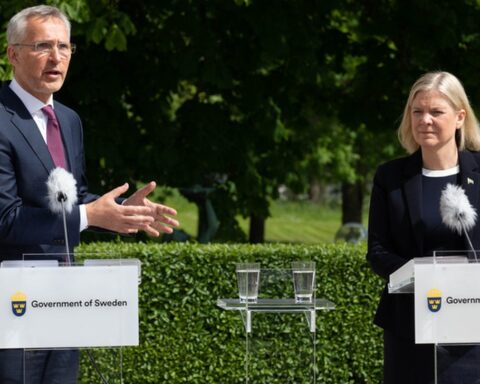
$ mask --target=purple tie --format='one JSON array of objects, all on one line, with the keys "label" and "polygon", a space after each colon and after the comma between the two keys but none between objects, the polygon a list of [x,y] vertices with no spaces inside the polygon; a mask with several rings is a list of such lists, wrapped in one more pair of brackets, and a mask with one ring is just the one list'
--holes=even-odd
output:
[{"label": "purple tie", "polygon": [[66,165],[65,158],[64,150],[59,125],[55,114],[52,107],[49,104],[41,109],[48,119],[47,124],[47,145],[55,165],[62,168],[67,169]]}]

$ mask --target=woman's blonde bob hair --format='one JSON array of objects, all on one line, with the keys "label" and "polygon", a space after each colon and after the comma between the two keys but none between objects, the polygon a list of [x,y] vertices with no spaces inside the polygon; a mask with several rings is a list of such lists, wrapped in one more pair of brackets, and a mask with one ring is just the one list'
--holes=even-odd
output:
[{"label": "woman's blonde bob hair", "polygon": [[450,73],[442,71],[436,71],[424,74],[415,82],[411,89],[403,114],[402,120],[398,130],[398,137],[401,144],[409,153],[413,153],[419,149],[419,145],[414,139],[412,131],[411,116],[411,108],[413,100],[418,92],[427,91],[437,91],[441,93],[455,111],[465,110],[465,117],[463,125],[457,130],[456,137],[457,146],[460,151],[465,149],[475,151],[480,150],[480,131],[477,119],[471,107],[464,89],[459,79]]}]

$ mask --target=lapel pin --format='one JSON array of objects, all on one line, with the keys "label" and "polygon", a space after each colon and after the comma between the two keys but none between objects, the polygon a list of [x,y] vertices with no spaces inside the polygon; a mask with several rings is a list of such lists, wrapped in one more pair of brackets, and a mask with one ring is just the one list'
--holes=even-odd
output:
[{"label": "lapel pin", "polygon": [[470,178],[467,177],[467,184],[474,184],[474,181]]}]

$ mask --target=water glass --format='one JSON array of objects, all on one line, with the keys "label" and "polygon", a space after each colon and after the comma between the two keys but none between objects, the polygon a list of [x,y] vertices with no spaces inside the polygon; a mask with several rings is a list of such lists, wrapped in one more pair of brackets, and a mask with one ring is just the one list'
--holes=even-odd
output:
[{"label": "water glass", "polygon": [[312,303],[313,295],[315,284],[315,262],[311,261],[293,261],[292,264],[293,279],[295,296],[295,303]]},{"label": "water glass", "polygon": [[237,279],[239,294],[240,302],[245,303],[253,303],[257,301],[259,286],[260,267],[260,263],[236,263],[236,269]]}]

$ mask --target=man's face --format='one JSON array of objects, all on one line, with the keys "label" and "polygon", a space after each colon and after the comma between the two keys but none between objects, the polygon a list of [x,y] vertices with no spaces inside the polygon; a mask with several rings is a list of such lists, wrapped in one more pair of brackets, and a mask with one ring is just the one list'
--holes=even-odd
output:
[{"label": "man's face", "polygon": [[33,17],[27,20],[24,40],[14,43],[27,44],[32,44],[42,41],[51,42],[55,48],[50,52],[35,51],[34,47],[30,46],[8,46],[7,53],[10,62],[14,68],[15,77],[19,84],[28,92],[43,102],[47,102],[50,95],[59,90],[62,86],[66,76],[70,60],[70,54],[66,55],[62,55],[56,46],[60,43],[69,43],[69,35],[66,27],[62,20],[52,17],[45,19]]}]

